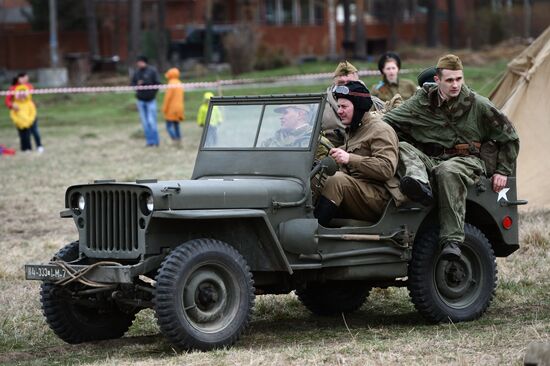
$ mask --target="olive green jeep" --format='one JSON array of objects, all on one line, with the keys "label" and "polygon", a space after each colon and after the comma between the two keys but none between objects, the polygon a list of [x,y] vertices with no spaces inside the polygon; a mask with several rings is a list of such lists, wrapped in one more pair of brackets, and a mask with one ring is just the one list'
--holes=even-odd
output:
[{"label": "olive green jeep", "polygon": [[[312,312],[319,315],[331,315],[355,311],[361,307],[373,287],[407,286],[413,303],[421,314],[432,322],[472,320],[482,316],[494,296],[497,277],[495,256],[506,257],[519,248],[517,205],[525,203],[516,199],[515,177],[510,177],[507,191],[498,195],[490,189],[490,181],[484,178],[468,191],[465,236],[461,260],[447,260],[439,257],[437,208],[408,203],[398,207],[391,200],[378,222],[365,222],[343,217],[331,221],[329,227],[320,226],[313,215],[314,190],[338,168],[331,158],[316,159],[325,94],[295,95],[212,98],[191,180],[118,182],[110,180],[72,186],[67,189],[61,217],[73,219],[79,239],[65,246],[47,264],[29,264],[25,266],[26,279],[42,281],[40,296],[45,317],[52,330],[64,341],[73,343],[122,337],[141,309],[153,308],[161,331],[176,348],[208,350],[233,344],[249,323],[256,295],[296,293],[299,300]],[[305,133],[306,143],[266,147],[263,142],[276,135],[281,126],[279,110],[291,103],[309,111],[310,126]],[[208,122],[214,112],[220,122],[210,126]]]}]

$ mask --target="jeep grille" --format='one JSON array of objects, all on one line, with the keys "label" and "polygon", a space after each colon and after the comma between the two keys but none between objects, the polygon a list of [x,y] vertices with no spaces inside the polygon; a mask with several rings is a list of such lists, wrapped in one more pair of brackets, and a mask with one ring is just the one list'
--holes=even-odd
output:
[{"label": "jeep grille", "polygon": [[89,249],[95,251],[130,251],[138,249],[138,239],[137,235],[138,227],[138,193],[127,190],[117,189],[119,190],[92,191],[86,193],[86,220],[87,224],[86,235],[86,242]]}]

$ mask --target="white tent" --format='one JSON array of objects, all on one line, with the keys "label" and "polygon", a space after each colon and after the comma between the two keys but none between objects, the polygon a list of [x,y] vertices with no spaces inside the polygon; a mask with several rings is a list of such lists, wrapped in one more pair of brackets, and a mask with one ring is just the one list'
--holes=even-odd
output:
[{"label": "white tent", "polygon": [[508,64],[508,70],[489,98],[505,113],[514,125],[520,138],[520,153],[518,158],[517,167],[518,199],[529,199],[528,209],[550,209],[550,204],[550,27],[518,56]]}]

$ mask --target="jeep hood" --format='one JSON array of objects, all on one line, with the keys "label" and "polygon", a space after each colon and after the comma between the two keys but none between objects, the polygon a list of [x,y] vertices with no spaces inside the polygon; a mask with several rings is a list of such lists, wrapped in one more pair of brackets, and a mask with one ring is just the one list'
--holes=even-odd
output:
[{"label": "jeep hood", "polygon": [[155,210],[208,209],[255,208],[267,208],[271,206],[273,201],[298,201],[304,197],[304,186],[300,181],[291,179],[269,178],[260,179],[256,178],[209,178],[197,180],[168,181],[146,184],[153,193]]}]

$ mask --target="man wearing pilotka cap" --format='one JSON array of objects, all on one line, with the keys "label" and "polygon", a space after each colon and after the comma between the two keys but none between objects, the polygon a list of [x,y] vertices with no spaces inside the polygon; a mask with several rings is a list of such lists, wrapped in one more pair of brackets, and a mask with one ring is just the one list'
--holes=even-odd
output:
[{"label": "man wearing pilotka cap", "polygon": [[[440,58],[436,67],[435,83],[426,83],[417,91],[413,97],[389,112],[382,118],[395,129],[401,139],[408,142],[400,142],[400,155],[399,172],[402,177],[400,184],[402,192],[411,199],[429,206],[432,200],[432,193],[429,176],[437,186],[437,200],[440,229],[439,240],[442,249],[441,256],[449,258],[459,258],[461,254],[460,246],[465,237],[464,230],[467,188],[477,182],[483,173],[491,177],[493,191],[498,192],[506,187],[508,175],[512,174],[519,149],[519,139],[510,121],[488,99],[477,94],[464,84],[464,79],[462,62],[457,56],[449,54]],[[480,158],[480,144],[494,142],[498,148],[495,171],[487,171],[487,166]]]},{"label": "man wearing pilotka cap", "polygon": [[368,111],[372,106],[372,100],[369,91],[364,84],[359,81],[351,81],[342,86],[334,86],[333,91],[334,97],[337,101],[339,116],[345,128],[345,144],[340,148],[332,148],[329,153],[340,166],[340,170],[334,175],[327,178],[322,189],[314,214],[322,226],[327,226],[335,216],[340,215],[361,220],[374,221],[378,220],[388,201],[394,195],[386,188],[391,186],[390,181],[395,180],[393,187],[397,187],[398,182],[394,175],[397,169],[398,157],[398,140],[395,131],[378,116]]}]

